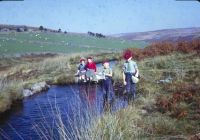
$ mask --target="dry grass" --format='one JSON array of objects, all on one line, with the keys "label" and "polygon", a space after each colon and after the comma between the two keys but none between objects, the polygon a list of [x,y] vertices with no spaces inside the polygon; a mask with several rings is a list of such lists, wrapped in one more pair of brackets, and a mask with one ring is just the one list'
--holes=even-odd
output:
[{"label": "dry grass", "polygon": [[19,65],[14,66],[9,69],[5,72],[1,72],[0,75],[0,112],[4,112],[7,109],[9,109],[13,101],[18,99],[22,99],[22,90],[25,88],[30,88],[32,84],[44,81],[46,81],[52,84],[64,84],[69,83],[74,81],[72,77],[73,77],[73,72],[76,66],[71,64],[70,59],[72,59],[76,56],[66,56],[62,55],[64,56],[59,56],[51,58],[48,58],[42,61],[37,62],[27,63],[24,64],[23,62]]},{"label": "dry grass", "polygon": [[16,99],[21,99],[22,97],[22,93],[21,95],[23,87],[22,86],[22,81],[16,80],[8,81],[10,80],[4,79],[0,79],[0,112],[3,112],[9,108],[10,108],[11,105],[13,101],[18,100]]},{"label": "dry grass", "polygon": [[[82,119],[80,115],[73,128],[74,134],[69,133],[60,114],[60,112],[54,115],[57,117],[55,119],[57,130],[59,134],[57,139],[69,139],[72,135],[74,139],[146,139],[164,139],[170,136],[175,136],[184,135],[184,137],[194,134],[200,131],[199,123],[199,119],[191,119],[200,115],[199,112],[194,112],[200,105],[198,100],[199,98],[199,91],[194,91],[198,93],[193,97],[194,101],[190,102],[180,102],[173,107],[177,110],[186,110],[190,114],[189,116],[175,117],[171,115],[175,110],[163,112],[159,110],[159,106],[156,105],[158,96],[162,96],[168,100],[174,92],[184,88],[182,87],[188,87],[185,85],[195,85],[198,83],[200,76],[200,59],[198,55],[190,53],[192,54],[173,54],[165,56],[160,56],[152,58],[148,58],[138,62],[139,69],[142,77],[137,86],[137,100],[126,108],[115,113],[106,113],[100,117],[91,117],[89,114],[87,120]],[[51,72],[51,74],[63,72],[67,69],[73,69],[72,65],[68,64],[65,57],[60,57],[58,60],[52,59],[42,62],[41,71],[48,71],[47,74]],[[116,85],[122,84],[121,69],[122,62],[117,63],[117,67],[114,71],[114,79]],[[173,78],[172,82],[168,84],[158,84],[157,81],[169,77],[169,76]],[[47,134],[42,132],[41,130],[40,135]],[[28,66],[28,68],[34,68],[34,66]],[[61,81],[66,78],[61,77]],[[58,63],[59,59],[63,62]],[[45,79],[45,75],[44,77],[38,79]],[[51,135],[52,131],[48,133]],[[49,71],[50,69],[55,71]],[[92,120],[89,123],[88,120]]]},{"label": "dry grass", "polygon": [[[199,56],[195,56],[194,54],[173,54],[171,55],[145,59],[138,62],[139,67],[142,78],[137,86],[137,94],[138,98],[126,108],[114,113],[110,113],[108,112],[99,117],[94,117],[93,114],[88,113],[87,119],[83,119],[81,115],[77,118],[76,118],[72,133],[68,133],[68,130],[65,125],[63,120],[58,113],[56,122],[57,122],[59,137],[58,139],[67,139],[71,138],[76,139],[87,139],[104,140],[111,139],[109,140],[134,139],[157,139],[178,138],[187,139],[191,135],[199,132],[200,130],[199,123],[199,119],[192,119],[192,117],[196,117],[194,111],[194,106],[196,110],[198,106],[198,96],[194,96],[192,102],[184,102],[182,101],[174,106],[174,110],[170,110],[164,113],[158,110],[162,106],[157,106],[157,101],[158,97],[162,96],[167,100],[171,97],[173,92],[182,89],[182,90],[187,89],[191,86],[185,86],[191,84],[195,84],[195,79],[193,78],[189,79],[186,76],[188,71],[192,74],[199,78],[199,73],[195,71],[199,71]],[[122,62],[119,62],[114,72],[114,78],[117,82],[114,84],[121,83],[121,68]],[[184,116],[178,117],[170,116],[177,110],[186,110],[190,112],[189,117]],[[164,78],[168,77],[170,75],[173,79],[172,83],[166,84],[158,84],[157,81]],[[193,90],[198,93],[198,90],[194,89]],[[185,79],[188,79],[186,82]]]},{"label": "dry grass", "polygon": [[[165,113],[160,112],[159,109],[160,106],[156,106],[157,100],[156,100],[160,95],[166,97],[167,100],[171,96],[174,91],[180,90],[180,86],[182,87],[186,87],[185,85],[195,84],[199,80],[194,80],[200,78],[199,70],[200,70],[199,56],[195,54],[173,54],[166,56],[160,56],[152,58],[148,58],[138,62],[139,67],[142,78],[137,86],[137,90],[138,96],[137,100],[131,105],[127,108],[113,114],[105,114],[102,118],[98,119],[96,124],[91,129],[95,130],[96,136],[93,138],[112,139],[165,139],[171,136],[188,138],[188,136],[199,132],[200,130],[199,123],[199,119],[192,119],[192,116],[196,117],[200,115],[198,111],[194,113],[194,108],[198,110],[198,103],[196,98],[199,98],[199,93],[198,88],[194,89],[193,88],[193,92],[197,92],[197,94],[193,94],[193,100],[189,102],[188,101],[179,103],[174,106],[174,110],[169,111]],[[119,74],[122,64],[120,61],[115,72],[114,79],[121,81],[121,75]],[[169,76],[173,78],[172,83],[166,84],[157,84],[158,80],[167,78]],[[189,118],[184,111],[185,109],[189,114]],[[172,114],[176,114],[176,117],[172,116]],[[184,95],[189,97],[189,94]],[[188,73],[190,73],[190,79],[189,77]]]}]

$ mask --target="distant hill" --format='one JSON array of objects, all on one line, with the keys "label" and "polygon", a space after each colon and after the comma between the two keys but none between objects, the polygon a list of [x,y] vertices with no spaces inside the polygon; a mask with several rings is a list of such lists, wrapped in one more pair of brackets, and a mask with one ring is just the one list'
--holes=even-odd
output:
[{"label": "distant hill", "polygon": [[143,32],[129,33],[124,33],[111,35],[111,37],[122,38],[120,39],[130,40],[145,41],[149,42],[166,41],[173,41],[190,40],[196,38],[200,38],[200,27],[195,27],[193,28],[183,28],[171,29],[167,29],[152,31]]},{"label": "distant hill", "polygon": [[15,31],[20,32],[31,31],[35,32],[33,31],[43,31],[54,32],[58,32],[58,30],[50,29],[46,28],[42,26],[42,27],[41,29],[39,25],[39,27],[35,27],[23,25],[12,25],[0,24],[0,32],[4,32]]},{"label": "distant hill", "polygon": [[96,33],[89,31],[86,33],[77,33],[73,32],[61,31],[63,30],[59,28],[58,30],[47,28],[41,25],[42,26],[36,27],[29,26],[23,25],[14,25],[0,24],[0,33],[11,32],[45,32],[50,33],[48,32],[55,33],[61,33],[68,34],[83,35],[87,35],[99,38],[106,38],[106,36],[101,33]]}]

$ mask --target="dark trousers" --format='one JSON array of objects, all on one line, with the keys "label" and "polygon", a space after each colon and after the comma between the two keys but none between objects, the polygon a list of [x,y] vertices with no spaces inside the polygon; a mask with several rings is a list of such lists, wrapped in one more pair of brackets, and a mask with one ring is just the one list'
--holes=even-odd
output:
[{"label": "dark trousers", "polygon": [[136,95],[136,84],[132,82],[132,74],[130,73],[125,73],[125,79],[126,83],[127,83],[125,87],[126,89],[127,94],[133,96],[134,99]]},{"label": "dark trousers", "polygon": [[107,78],[103,80],[103,86],[104,96],[104,100],[110,103],[114,100],[115,97],[112,83],[112,78],[110,77],[105,77]]}]

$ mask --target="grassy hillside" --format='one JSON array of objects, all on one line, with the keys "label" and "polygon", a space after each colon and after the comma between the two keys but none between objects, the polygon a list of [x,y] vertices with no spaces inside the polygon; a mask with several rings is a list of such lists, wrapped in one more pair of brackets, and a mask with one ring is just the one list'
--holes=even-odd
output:
[{"label": "grassy hillside", "polygon": [[117,39],[107,38],[98,38],[85,35],[74,34],[70,34],[43,32],[1,32],[0,35],[0,55],[12,55],[28,53],[39,53],[43,52],[62,53],[69,53],[95,51],[95,52],[100,51],[117,51],[121,50],[125,48],[136,47],[144,47],[148,44],[142,41],[126,41]]},{"label": "grassy hillside", "polygon": [[130,40],[136,40],[152,42],[169,41],[184,41],[188,40],[188,41],[193,39],[198,38],[200,37],[200,28],[198,27],[195,27],[191,28],[184,28],[166,29],[153,31],[141,32],[129,33],[125,33],[113,35],[111,36],[116,37],[123,39]]}]

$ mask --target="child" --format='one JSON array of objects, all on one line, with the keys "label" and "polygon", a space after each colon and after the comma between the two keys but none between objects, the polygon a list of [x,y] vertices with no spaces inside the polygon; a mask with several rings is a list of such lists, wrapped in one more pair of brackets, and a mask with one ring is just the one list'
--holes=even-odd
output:
[{"label": "child", "polygon": [[104,77],[103,82],[104,99],[104,102],[106,102],[110,105],[114,100],[115,96],[114,98],[114,94],[112,82],[112,76],[113,72],[112,74],[112,69],[110,68],[109,63],[108,61],[104,61],[103,63],[103,67],[104,67],[102,72]]},{"label": "child", "polygon": [[132,80],[132,76],[136,76],[139,75],[139,72],[136,62],[132,60],[132,52],[130,50],[126,50],[124,53],[124,59],[126,60],[123,66],[123,82],[125,86],[127,94],[128,94],[128,96],[134,99],[136,95],[136,85]]},{"label": "child", "polygon": [[79,64],[77,73],[79,77],[79,80],[83,82],[86,82],[85,76],[86,72],[85,67],[85,59],[80,59],[80,64]]},{"label": "child", "polygon": [[87,82],[88,81],[95,81],[96,79],[96,64],[93,62],[92,57],[88,57],[87,59],[87,63],[85,67],[86,73]]}]

